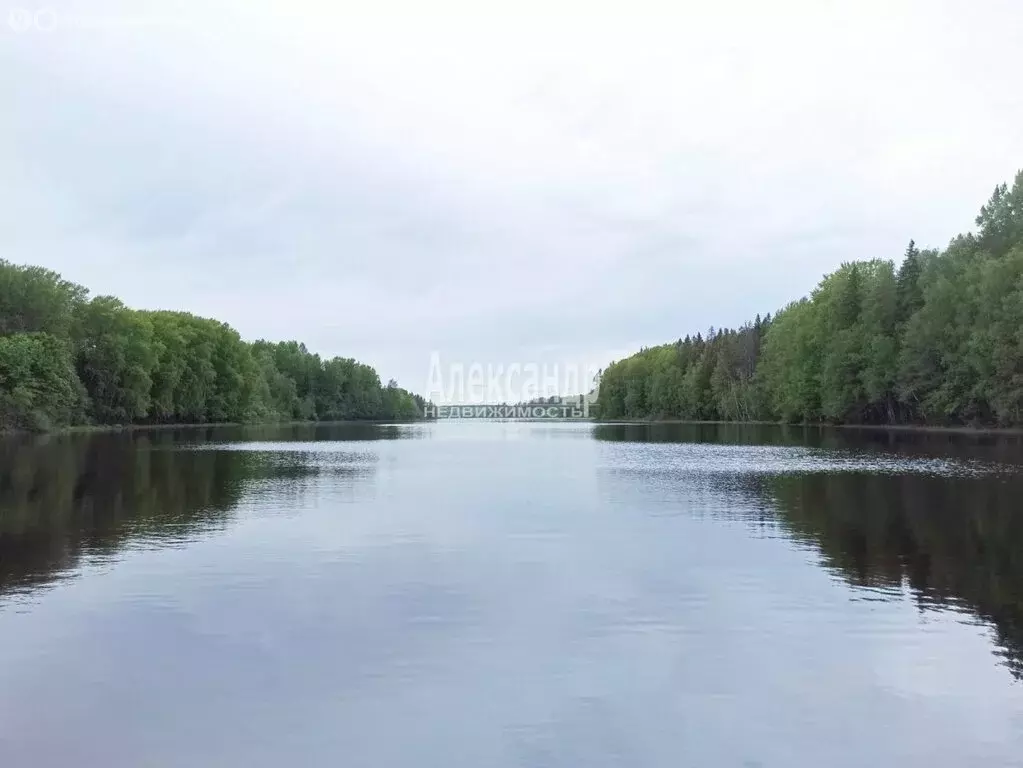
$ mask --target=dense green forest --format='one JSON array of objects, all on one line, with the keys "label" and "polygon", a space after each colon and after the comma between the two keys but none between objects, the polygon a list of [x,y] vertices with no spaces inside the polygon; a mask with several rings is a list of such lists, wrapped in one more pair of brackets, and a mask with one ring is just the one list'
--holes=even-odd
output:
[{"label": "dense green forest", "polygon": [[1023,425],[1023,170],[1012,187],[999,185],[976,219],[977,232],[955,237],[944,251],[918,249],[911,241],[898,268],[891,259],[847,263],[823,279],[809,297],[793,302],[775,315],[757,318],[738,329],[714,330],[648,349],[609,366],[600,376],[599,405],[602,418],[670,418],[692,420],[819,422],[857,424]]},{"label": "dense green forest", "polygon": [[247,343],[228,324],[182,312],[133,310],[109,295],[89,299],[87,290],[42,267],[15,265],[0,259],[0,430],[24,429],[42,431],[74,425],[105,425],[372,419],[399,420],[420,418],[425,401],[392,382],[383,387],[374,368],[347,358],[322,359],[297,341]]}]

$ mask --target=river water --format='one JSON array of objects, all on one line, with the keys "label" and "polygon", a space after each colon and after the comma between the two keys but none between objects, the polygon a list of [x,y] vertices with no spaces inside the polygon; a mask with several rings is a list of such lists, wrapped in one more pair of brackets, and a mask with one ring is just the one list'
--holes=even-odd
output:
[{"label": "river water", "polygon": [[219,428],[5,439],[0,451],[0,766],[204,767],[433,766],[943,766],[1023,764],[1023,451],[1022,438],[700,425],[602,425],[544,422],[454,422],[410,425]]}]

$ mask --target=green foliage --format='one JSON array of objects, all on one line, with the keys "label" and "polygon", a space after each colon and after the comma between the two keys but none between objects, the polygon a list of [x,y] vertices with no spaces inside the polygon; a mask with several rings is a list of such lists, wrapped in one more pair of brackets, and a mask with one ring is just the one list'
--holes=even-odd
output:
[{"label": "green foliage", "polygon": [[120,301],[112,297],[97,297],[78,308],[75,327],[76,343],[76,366],[79,377],[89,396],[91,418],[98,423],[128,423],[144,418],[150,409],[152,382],[151,375],[157,359],[152,326],[144,314],[127,309]]},{"label": "green foliage", "polygon": [[1005,183],[998,186],[987,204],[983,206],[980,213],[976,219],[976,223],[979,228],[978,238],[981,248],[997,257],[1003,256],[1023,241],[1023,169],[1016,176],[1013,187],[1009,189]]},{"label": "green foliage", "polygon": [[920,282],[922,270],[922,255],[911,239],[898,273],[896,289],[896,318],[898,323],[903,323],[921,308],[923,302],[922,288]]},{"label": "green foliage", "polygon": [[770,408],[768,414],[786,421],[808,421],[820,418],[819,374],[822,356],[820,338],[816,333],[820,308],[807,298],[790,305],[776,316],[765,337],[764,352],[757,374],[766,392]]},{"label": "green foliage", "polygon": [[227,324],[181,312],[132,310],[113,297],[100,296],[88,301],[86,290],[43,268],[16,266],[0,260],[0,430],[23,429],[43,430],[77,424],[155,424],[312,420],[408,420],[422,417],[425,401],[392,383],[383,388],[375,370],[346,357],[322,360],[298,342],[246,342]]},{"label": "green foliage", "polygon": [[78,414],[82,399],[82,390],[73,370],[68,344],[46,333],[19,334],[0,336],[0,429],[24,429],[38,431],[69,425]]},{"label": "green foliage", "polygon": [[600,414],[606,418],[676,418],[690,420],[770,420],[843,423],[1023,424],[1023,171],[1011,189],[1001,184],[977,217],[978,233],[956,237],[944,252],[920,251],[912,240],[897,271],[892,261],[876,260],[846,264],[825,277],[809,297],[790,304],[772,320],[759,320],[738,330],[725,330],[642,351],[607,368],[600,382]]},{"label": "green foliage", "polygon": [[754,371],[768,323],[759,320],[740,329],[708,334],[706,341],[702,336],[688,337],[673,344],[647,349],[627,359],[610,365],[601,375],[598,406],[602,418],[653,418],[754,420],[761,417],[762,397]]},{"label": "green foliage", "polygon": [[395,420],[411,420],[421,417],[425,403],[423,399],[399,387],[393,378],[381,392],[381,408],[384,413],[390,414],[389,418]]},{"label": "green foliage", "polygon": [[0,258],[0,336],[6,336],[11,334],[41,332],[63,339],[69,337],[74,311],[85,299],[87,291],[82,287],[64,280],[56,273],[41,267],[14,265]]}]

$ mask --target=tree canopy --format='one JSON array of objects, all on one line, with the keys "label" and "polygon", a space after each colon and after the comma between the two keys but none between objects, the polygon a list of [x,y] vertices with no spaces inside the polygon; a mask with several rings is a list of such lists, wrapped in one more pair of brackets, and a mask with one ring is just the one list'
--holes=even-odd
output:
[{"label": "tree canopy", "polygon": [[600,415],[605,418],[668,418],[699,420],[893,424],[1023,425],[1023,170],[1011,186],[999,185],[976,219],[977,233],[956,236],[944,251],[920,250],[911,240],[898,269],[892,260],[877,259],[844,264],[823,279],[809,296],[790,304],[774,316],[760,317],[738,329],[719,330],[648,349],[610,365],[602,374],[599,393]]},{"label": "tree canopy", "polygon": [[391,382],[383,387],[374,368],[348,358],[322,359],[297,341],[248,343],[228,324],[182,312],[134,310],[109,295],[90,298],[87,290],[42,267],[16,265],[0,259],[0,429],[45,430],[79,424],[155,424],[276,421],[401,420],[421,418],[426,401]]}]

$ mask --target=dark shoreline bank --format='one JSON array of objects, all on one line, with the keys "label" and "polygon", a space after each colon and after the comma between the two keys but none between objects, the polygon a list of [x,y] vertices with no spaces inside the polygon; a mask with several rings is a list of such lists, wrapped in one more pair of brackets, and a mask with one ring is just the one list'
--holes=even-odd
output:
[{"label": "dark shoreline bank", "polygon": [[769,421],[737,421],[662,419],[594,419],[591,423],[600,424],[650,425],[680,425],[765,426],[798,429],[874,431],[918,433],[939,433],[973,435],[1000,435],[1007,436],[1014,435],[1023,436],[1023,427],[988,427],[928,425],[892,425],[792,423]]},{"label": "dark shoreline bank", "polygon": [[150,431],[161,431],[177,429],[191,429],[216,428],[313,426],[326,425],[386,425],[430,423],[427,419],[393,420],[368,420],[352,419],[348,420],[314,421],[276,421],[254,422],[220,422],[165,424],[86,425],[78,425],[43,431],[19,430],[0,430],[0,439],[18,436],[40,436],[78,434]]}]

